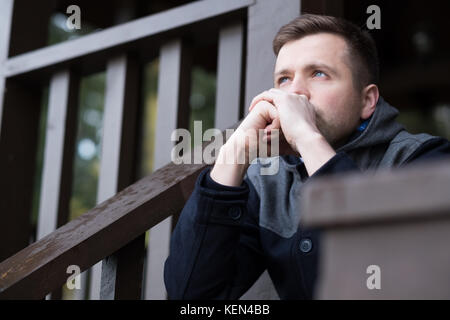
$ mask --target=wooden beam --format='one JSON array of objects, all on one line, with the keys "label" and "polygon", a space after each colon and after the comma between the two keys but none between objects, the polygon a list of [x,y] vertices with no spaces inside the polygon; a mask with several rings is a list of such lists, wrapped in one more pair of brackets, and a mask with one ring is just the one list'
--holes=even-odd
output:
[{"label": "wooden beam", "polygon": [[159,13],[116,26],[69,41],[16,56],[9,59],[4,63],[3,70],[3,76],[10,77],[59,64],[66,63],[73,60],[139,40],[145,39],[158,34],[204,20],[245,8],[254,3],[255,0],[230,0],[226,1],[218,0],[202,0],[184,5]]},{"label": "wooden beam", "polygon": [[[156,124],[155,147],[154,166],[157,170],[165,164],[171,162],[171,152],[175,143],[171,139],[172,132],[178,128],[187,128],[189,111],[188,101],[189,97],[192,59],[190,51],[179,38],[167,43],[161,48],[159,69],[158,84],[157,119]],[[168,217],[166,220],[154,227],[149,232],[149,242],[147,251],[146,287],[145,299],[166,299],[166,293],[164,281],[163,282],[164,263],[169,253],[169,245],[172,226],[172,217]]]},{"label": "wooden beam", "polygon": [[78,102],[78,94],[79,78],[72,75],[69,70],[64,70],[54,75],[50,83],[45,145],[39,211],[37,230],[37,239],[40,239],[52,232],[58,227],[66,223],[68,218],[72,181],[72,170],[74,155]]},{"label": "wooden beam", "polygon": [[[41,106],[41,87],[29,86],[22,82],[7,78],[4,74],[4,65],[10,55],[34,49],[39,46],[44,44],[46,40],[46,33],[41,28],[49,13],[50,2],[40,3],[33,3],[29,7],[26,0],[5,0],[0,3],[0,135],[0,190],[2,197],[0,204],[0,218],[2,222],[0,226],[0,242],[9,244],[0,248],[0,261],[28,245],[31,237],[31,218],[34,178],[35,177],[38,128]],[[36,21],[36,17],[41,19],[39,25],[34,27],[29,24]]]},{"label": "wooden beam", "polygon": [[[313,298],[321,299],[450,299],[449,283],[450,253],[448,246],[450,239],[450,200],[449,196],[450,182],[450,158],[446,158],[395,169],[381,169],[377,172],[354,173],[343,176],[324,177],[308,182],[302,192],[301,224],[308,229],[314,229],[320,232],[319,252],[320,268]],[[379,279],[379,287],[372,287],[378,282],[373,279]]]},{"label": "wooden beam", "polygon": [[[12,22],[13,6],[14,2],[15,1],[11,0],[0,1],[0,64],[7,60],[9,50],[10,34]],[[3,110],[3,104],[5,92],[5,77],[0,73],[0,133],[1,131]]]},{"label": "wooden beam", "polygon": [[41,91],[35,88],[27,87],[10,79],[6,81],[0,137],[0,191],[2,200],[0,202],[0,243],[7,244],[0,246],[0,261],[15,253],[29,244],[31,233],[31,221],[33,190],[34,180],[36,168],[37,150],[41,104]]},{"label": "wooden beam", "polygon": [[237,122],[240,118],[241,90],[242,64],[243,48],[243,27],[242,23],[235,24],[223,27],[220,31],[219,37],[217,81],[216,106],[215,109],[215,128],[222,130]]},{"label": "wooden beam", "polygon": [[0,2],[0,18],[1,16],[0,23],[0,57],[2,62],[8,58],[9,47],[10,41],[10,35],[12,23],[12,19],[14,0],[5,0]]},{"label": "wooden beam", "polygon": [[[105,103],[103,125],[101,159],[97,198],[98,203],[102,202],[132,183],[134,179],[134,151],[138,97],[140,92],[139,69],[136,61],[130,57],[123,55],[110,59],[107,66]],[[95,266],[91,275],[91,286],[90,295],[91,299],[98,299],[102,296],[107,297],[121,295],[117,291],[105,292],[109,289],[115,290],[114,286],[104,286],[103,293],[101,286],[101,262]],[[113,257],[108,259],[107,263],[115,263],[119,265],[106,267],[104,272],[115,272],[121,270],[120,264],[139,262],[139,259],[124,261],[122,257],[127,255],[118,253]],[[104,278],[120,278],[121,274],[114,274]],[[136,297],[141,297],[139,292]]]},{"label": "wooden beam", "polygon": [[145,245],[145,233],[135,239],[113,254],[104,259],[102,263],[101,284],[101,292],[100,296],[101,300],[137,300],[141,298]]},{"label": "wooden beam", "polygon": [[450,189],[450,170],[449,159],[428,163],[412,165],[394,171],[386,169],[376,172],[354,173],[344,177],[324,177],[311,182],[303,189],[302,214],[302,220],[305,226],[326,228],[339,226],[346,227],[353,225],[364,224],[385,223],[391,221],[422,219],[433,219],[437,216],[450,214],[450,197],[447,196]]},{"label": "wooden beam", "polygon": [[[430,299],[445,300],[450,299],[450,275],[448,271],[450,267],[450,253],[448,246],[450,239],[450,214],[439,216],[433,216],[426,220],[407,219],[379,224],[355,225],[344,228],[328,228],[320,233],[320,269],[314,295],[314,299],[337,300],[347,299],[356,300],[392,300],[405,300]],[[374,284],[375,276],[381,280],[379,289],[367,286]],[[425,211],[424,216],[429,212]]]},{"label": "wooden beam", "polygon": [[77,264],[84,271],[99,261],[115,252],[163,220],[182,209],[194,186],[195,180],[200,172],[207,166],[203,164],[193,165],[181,165],[169,164],[108,199],[78,218],[69,222],[44,238],[32,244],[0,264],[0,299],[13,298],[41,299],[48,293],[62,286],[66,281],[68,276],[66,272],[68,265]]},{"label": "wooden beam", "polygon": [[[277,1],[267,0],[258,0],[255,4],[249,7],[248,13],[247,36],[246,78],[245,83],[245,97],[244,114],[248,114],[248,108],[253,98],[258,94],[273,87],[273,75],[276,57],[273,52],[272,45],[272,41],[279,29],[293,19],[299,16],[300,12],[300,0],[281,0]],[[276,13],[276,18],[273,17]]]}]

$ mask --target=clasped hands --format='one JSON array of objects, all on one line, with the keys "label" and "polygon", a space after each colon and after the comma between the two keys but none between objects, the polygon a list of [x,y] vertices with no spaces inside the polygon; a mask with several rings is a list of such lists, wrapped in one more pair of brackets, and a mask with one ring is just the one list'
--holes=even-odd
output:
[{"label": "clasped hands", "polygon": [[250,129],[263,129],[267,136],[266,140],[270,142],[272,129],[280,129],[280,154],[300,154],[299,148],[303,140],[307,140],[312,135],[316,135],[320,133],[316,125],[316,113],[314,107],[305,95],[292,94],[279,89],[273,88],[263,92],[255,97],[250,104],[248,116],[242,122],[239,129],[245,130]]},{"label": "clasped hands", "polygon": [[[279,129],[279,147],[280,155],[287,154],[301,155],[307,171],[310,176],[316,172],[319,168],[333,157],[336,153],[317,128],[316,121],[316,110],[305,95],[299,95],[285,92],[279,89],[273,88],[256,96],[252,101],[249,113],[219,152],[218,158],[211,172],[211,178],[221,184],[229,186],[240,186],[249,165],[254,159],[255,151],[259,145],[252,139],[247,139],[254,131],[264,130],[267,143],[274,139],[271,133],[273,129]],[[242,163],[234,160],[242,156],[246,160]],[[232,159],[231,166],[226,159]]]}]

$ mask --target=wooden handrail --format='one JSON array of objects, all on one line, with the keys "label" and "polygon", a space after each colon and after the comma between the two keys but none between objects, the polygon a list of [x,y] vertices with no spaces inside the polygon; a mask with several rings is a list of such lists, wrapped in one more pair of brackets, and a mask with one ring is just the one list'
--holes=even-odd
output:
[{"label": "wooden handrail", "polygon": [[328,228],[347,227],[357,225],[385,223],[393,221],[404,220],[428,219],[450,215],[450,198],[448,197],[450,184],[450,158],[444,157],[429,162],[413,164],[393,170],[388,168],[375,171],[369,171],[362,173],[356,172],[343,176],[339,175],[319,178],[314,181],[310,181],[303,191],[302,212],[302,224],[311,228]]},{"label": "wooden handrail", "polygon": [[[42,299],[49,293],[63,286],[68,278],[67,268],[71,265],[76,265],[83,271],[128,244],[151,228],[171,215],[179,213],[193,190],[196,179],[201,171],[206,168],[208,164],[178,164],[170,163],[121,191],[114,196],[98,205],[81,216],[64,225],[45,237],[27,247],[0,263],[0,299]],[[220,135],[209,142],[203,142],[202,150],[218,139]],[[226,141],[226,129],[222,133],[222,141]],[[234,129],[239,126],[240,121],[229,128]],[[194,156],[191,152],[188,156],[193,162]]]},{"label": "wooden handrail", "polygon": [[301,225],[307,229],[319,231],[320,236],[315,235],[313,247],[319,247],[319,257],[320,265],[313,297],[320,300],[365,299],[413,299],[450,299],[449,285],[450,253],[448,246],[450,239],[450,157],[422,163],[410,164],[406,167],[393,170],[384,169],[374,172],[357,173],[319,178],[308,182],[302,194]]},{"label": "wooden handrail", "polygon": [[197,176],[206,164],[180,165],[170,163],[120,192],[111,198],[95,207],[78,218],[66,224],[47,236],[25,248],[0,264],[0,299],[41,299],[48,293],[64,285],[69,275],[66,272],[68,265],[78,265],[82,272],[102,259],[113,253],[166,218],[182,209],[193,188]]}]

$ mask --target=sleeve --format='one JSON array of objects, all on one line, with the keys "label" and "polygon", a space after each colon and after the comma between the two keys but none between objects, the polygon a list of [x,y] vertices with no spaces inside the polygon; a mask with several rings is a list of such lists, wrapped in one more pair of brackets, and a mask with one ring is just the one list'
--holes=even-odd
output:
[{"label": "sleeve", "polygon": [[312,175],[309,179],[314,179],[326,175],[341,173],[354,171],[358,172],[362,171],[360,169],[354,161],[347,153],[343,152],[339,152],[329,160]]},{"label": "sleeve", "polygon": [[240,187],[229,187],[217,183],[209,177],[210,168],[206,168],[198,177],[195,187],[182,212],[171,238],[169,258],[165,261],[164,278],[169,299],[237,299],[246,292],[266,268],[260,242],[258,223],[259,198],[251,182],[246,179]]}]

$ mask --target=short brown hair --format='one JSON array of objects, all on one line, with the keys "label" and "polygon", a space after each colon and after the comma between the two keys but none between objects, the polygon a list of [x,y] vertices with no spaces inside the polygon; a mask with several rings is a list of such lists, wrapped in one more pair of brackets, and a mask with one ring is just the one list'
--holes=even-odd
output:
[{"label": "short brown hair", "polygon": [[336,17],[321,15],[303,14],[282,27],[278,32],[273,41],[273,51],[277,57],[282,46],[288,42],[299,39],[306,36],[321,33],[331,33],[341,36],[346,42],[349,48],[350,61],[357,61],[351,67],[355,86],[360,89],[365,86],[371,84],[378,84],[379,76],[379,64],[376,46],[374,41],[370,34],[349,21]]}]

